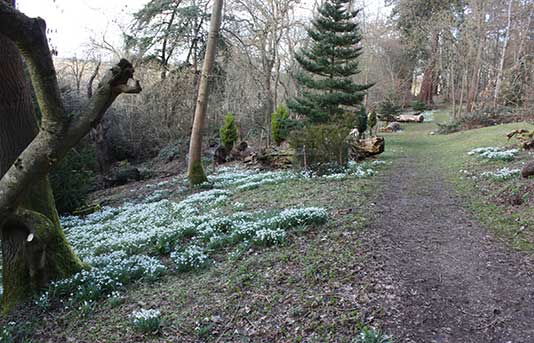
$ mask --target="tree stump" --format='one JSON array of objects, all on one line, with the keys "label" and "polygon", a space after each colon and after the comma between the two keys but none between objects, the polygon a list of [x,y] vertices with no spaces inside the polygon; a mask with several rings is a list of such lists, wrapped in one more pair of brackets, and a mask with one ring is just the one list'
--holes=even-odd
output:
[{"label": "tree stump", "polygon": [[286,169],[292,167],[294,159],[296,154],[295,150],[291,148],[286,148],[270,147],[263,150],[258,154],[257,159],[261,164],[267,167],[277,169]]},{"label": "tree stump", "polygon": [[532,162],[527,162],[523,167],[521,173],[521,174],[523,178],[527,179],[532,176],[534,176],[534,161],[530,161]]},{"label": "tree stump", "polygon": [[384,152],[385,148],[385,141],[383,137],[370,137],[372,138],[354,140],[350,143],[349,152],[349,156],[351,159],[359,161],[372,156],[378,155]]}]

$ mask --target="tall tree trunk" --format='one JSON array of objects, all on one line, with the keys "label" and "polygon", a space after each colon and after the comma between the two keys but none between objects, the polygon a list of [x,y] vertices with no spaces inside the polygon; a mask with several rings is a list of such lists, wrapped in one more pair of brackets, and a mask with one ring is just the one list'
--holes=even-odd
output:
[{"label": "tall tree trunk", "polygon": [[513,1],[509,0],[507,18],[507,24],[505,36],[498,69],[496,78],[496,82],[493,100],[493,106],[496,107],[497,105],[501,90],[503,73],[506,55],[507,50],[510,37],[511,21],[512,9],[512,5]]},{"label": "tall tree trunk", "polygon": [[201,159],[202,153],[202,138],[205,118],[206,114],[208,98],[208,90],[209,77],[213,67],[216,54],[217,41],[222,19],[222,14],[223,0],[215,0],[213,6],[213,12],[211,18],[210,28],[200,83],[190,143],[188,170],[188,176],[189,180],[192,185],[197,185],[207,181]]},{"label": "tall tree trunk", "polygon": [[[24,196],[16,215],[12,216],[1,229],[3,270],[3,287],[2,304],[3,310],[7,311],[16,304],[29,297],[37,289],[44,287],[48,281],[69,276],[83,269],[82,263],[75,255],[66,241],[60,225],[48,178],[46,177],[35,181]],[[0,34],[0,179],[6,172],[20,154],[39,133],[32,103],[30,86],[25,79],[23,63],[19,51],[13,42]]]},{"label": "tall tree trunk", "polygon": [[482,52],[485,40],[485,33],[484,26],[485,20],[484,1],[478,1],[477,6],[477,33],[478,37],[477,44],[477,50],[475,59],[472,71],[471,82],[468,88],[468,95],[467,99],[466,112],[472,112],[478,95],[479,90],[480,76],[482,60]]},{"label": "tall tree trunk", "polygon": [[426,68],[425,67],[423,78],[419,95],[419,100],[427,105],[431,106],[435,103],[433,101],[434,87],[435,77],[434,72],[436,61],[436,57],[437,53],[436,51],[438,46],[439,38],[438,34],[434,34],[432,46],[429,59]]}]

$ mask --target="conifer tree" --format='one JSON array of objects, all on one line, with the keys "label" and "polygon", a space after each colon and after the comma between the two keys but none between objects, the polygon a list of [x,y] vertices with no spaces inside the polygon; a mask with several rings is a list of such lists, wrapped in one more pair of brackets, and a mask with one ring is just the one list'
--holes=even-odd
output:
[{"label": "conifer tree", "polygon": [[334,121],[346,112],[352,107],[352,112],[361,105],[365,92],[373,84],[361,85],[354,82],[351,77],[359,73],[357,58],[362,54],[362,49],[359,45],[361,38],[359,26],[355,19],[359,11],[353,11],[348,8],[349,0],[326,0],[318,10],[318,14],[312,22],[312,27],[308,30],[308,34],[311,39],[311,47],[302,50],[294,56],[305,72],[297,76],[298,83],[305,89],[301,97],[289,102],[288,106],[294,112],[307,117],[313,123],[324,123]]}]

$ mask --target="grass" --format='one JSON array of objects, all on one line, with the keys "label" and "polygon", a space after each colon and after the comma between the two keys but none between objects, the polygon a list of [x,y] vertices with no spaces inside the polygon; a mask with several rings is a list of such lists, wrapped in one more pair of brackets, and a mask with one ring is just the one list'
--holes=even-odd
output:
[{"label": "grass", "polygon": [[[382,316],[378,308],[374,314],[360,305],[374,290],[366,278],[366,252],[361,249],[359,239],[372,214],[374,194],[380,191],[382,180],[400,157],[412,156],[431,173],[443,173],[465,199],[474,215],[497,235],[516,248],[529,250],[534,248],[534,208],[529,205],[513,206],[497,201],[513,193],[523,197],[524,186],[532,182],[513,178],[500,181],[489,178],[471,178],[485,171],[493,171],[505,167],[516,167],[528,157],[523,152],[512,162],[482,160],[467,154],[472,148],[509,145],[504,135],[513,129],[527,127],[527,124],[511,124],[457,133],[445,136],[429,134],[437,129],[435,123],[405,124],[405,132],[386,135],[386,151],[380,158],[388,163],[377,176],[366,178],[349,177],[341,180],[318,179],[292,179],[234,192],[221,207],[221,215],[228,216],[238,211],[257,211],[276,212],[287,208],[306,207],[321,207],[328,211],[330,219],[325,225],[298,226],[288,232],[284,243],[267,246],[241,244],[211,257],[210,267],[179,274],[169,273],[152,283],[140,281],[123,293],[78,309],[64,309],[51,313],[40,313],[39,319],[20,323],[32,328],[30,336],[39,341],[126,342],[354,342],[369,318]],[[146,333],[135,329],[127,317],[142,308],[156,309],[161,312],[159,329]],[[449,117],[446,111],[434,112],[434,121],[445,121]],[[183,194],[173,194],[181,200]]]},{"label": "grass", "polygon": [[[523,123],[514,123],[460,132],[447,135],[429,135],[437,129],[434,123],[404,125],[407,129],[402,134],[388,135],[387,140],[388,144],[397,148],[406,154],[429,160],[429,172],[443,172],[454,185],[456,190],[465,198],[469,208],[479,221],[499,237],[516,249],[525,250],[534,250],[534,206],[532,206],[532,180],[521,180],[519,176],[501,181],[489,178],[479,177],[484,172],[493,172],[504,167],[511,168],[520,168],[523,162],[533,158],[527,152],[521,152],[512,162],[483,160],[467,154],[472,149],[482,147],[511,147],[516,142],[507,140],[506,134],[512,130],[524,128],[533,128],[533,124]],[[514,192],[525,198],[521,199],[524,203],[518,206],[510,204],[508,198],[513,196]],[[448,120],[448,112],[443,110],[434,115],[434,122],[443,122]]]},{"label": "grass", "polygon": [[[236,202],[240,211],[260,211],[275,212],[294,207],[323,207],[331,216],[327,224],[308,227],[302,226],[288,232],[284,243],[272,246],[239,245],[230,253],[221,253],[214,256],[210,268],[179,274],[168,274],[151,284],[141,283],[128,289],[118,302],[115,297],[94,303],[90,310],[66,309],[53,314],[55,320],[36,327],[33,336],[39,341],[53,338],[58,341],[71,337],[77,341],[136,342],[179,342],[256,341],[321,342],[328,341],[351,342],[357,335],[363,316],[354,297],[360,291],[351,289],[359,282],[354,273],[363,261],[357,238],[369,218],[369,201],[379,182],[380,176],[366,178],[349,177],[341,180],[318,179],[294,179],[234,193],[223,206],[222,212],[228,215],[236,211]],[[161,326],[157,334],[145,333],[135,329],[128,320],[128,315],[142,308],[158,309],[161,313]],[[385,160],[391,160],[392,155],[386,155]]]}]

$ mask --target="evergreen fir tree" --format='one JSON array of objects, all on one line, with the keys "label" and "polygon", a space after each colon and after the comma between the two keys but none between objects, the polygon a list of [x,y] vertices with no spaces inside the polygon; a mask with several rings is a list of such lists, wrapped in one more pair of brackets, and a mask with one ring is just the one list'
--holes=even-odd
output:
[{"label": "evergreen fir tree", "polygon": [[312,27],[308,30],[308,34],[311,39],[311,48],[303,49],[296,55],[296,59],[306,72],[297,76],[298,83],[305,89],[303,96],[292,101],[288,105],[293,112],[306,116],[312,123],[324,123],[334,121],[346,112],[348,107],[358,108],[361,104],[366,91],[373,84],[365,85],[356,84],[351,77],[359,73],[357,58],[362,54],[362,48],[358,46],[361,39],[359,25],[354,21],[359,11],[352,11],[347,8],[349,0],[326,0],[318,10],[318,15],[312,22]]}]

